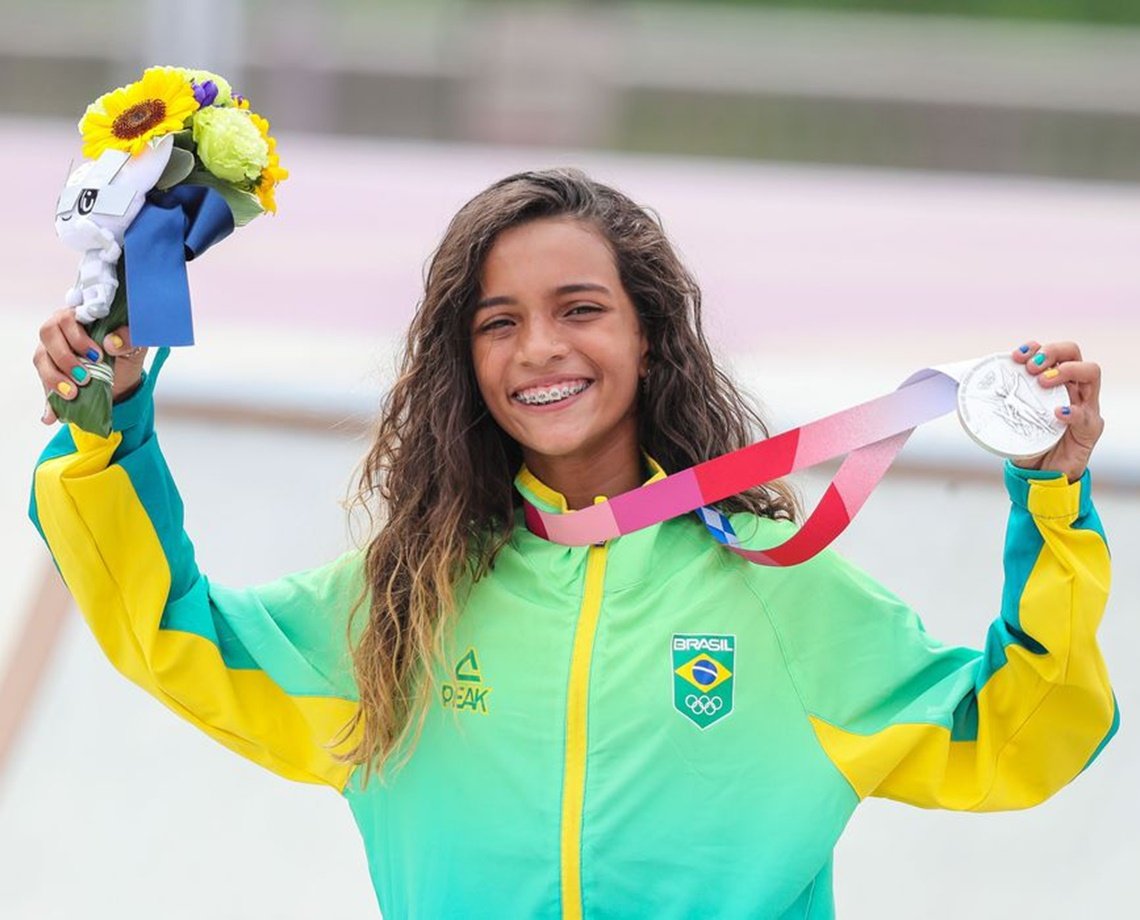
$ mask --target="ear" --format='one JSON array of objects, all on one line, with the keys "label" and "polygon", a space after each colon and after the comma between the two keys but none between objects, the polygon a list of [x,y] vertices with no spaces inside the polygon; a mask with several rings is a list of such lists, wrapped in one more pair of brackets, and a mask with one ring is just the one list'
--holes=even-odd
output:
[{"label": "ear", "polygon": [[644,379],[648,376],[650,363],[649,358],[649,341],[643,328],[639,334],[639,339],[640,343],[639,350],[638,373],[640,378]]}]

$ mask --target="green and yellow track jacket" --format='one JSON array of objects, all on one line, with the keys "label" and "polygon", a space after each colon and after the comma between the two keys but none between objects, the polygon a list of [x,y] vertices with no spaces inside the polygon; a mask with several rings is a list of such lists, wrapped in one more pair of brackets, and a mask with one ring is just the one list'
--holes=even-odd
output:
[{"label": "green and yellow track jacket", "polygon": [[[928,807],[983,811],[1028,807],[1050,796],[1089,764],[1117,728],[1116,705],[1095,636],[1109,587],[1109,556],[1085,475],[1080,481],[1005,467],[1011,505],[1001,608],[981,651],[939,644],[904,603],[831,551],[790,569],[751,565],[715,543],[695,516],[673,519],[597,546],[576,549],[546,542],[519,525],[488,575],[472,585],[449,637],[448,670],[438,680],[419,742],[402,768],[370,784],[336,757],[333,740],[358,707],[344,623],[363,581],[360,552],[263,586],[237,590],[211,584],[199,570],[183,524],[183,506],[153,432],[152,375],[135,396],[116,406],[109,439],[63,428],[47,447],[36,468],[31,514],[97,640],[116,668],[183,717],[237,752],[288,778],[333,786],[345,796],[361,830],[380,907],[387,918],[757,918],[833,917],[832,848],[860,799],[874,794]],[[785,539],[789,524],[736,514],[734,529],[756,547]],[[565,510],[564,501],[524,470],[517,487],[546,510]]]}]

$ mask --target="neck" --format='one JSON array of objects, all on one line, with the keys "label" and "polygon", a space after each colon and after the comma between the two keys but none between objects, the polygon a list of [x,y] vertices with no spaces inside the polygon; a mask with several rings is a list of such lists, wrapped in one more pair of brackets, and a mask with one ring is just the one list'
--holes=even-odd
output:
[{"label": "neck", "polygon": [[563,495],[570,510],[592,506],[595,496],[612,497],[640,486],[643,480],[641,454],[635,438],[627,439],[621,438],[585,456],[550,457],[524,452],[524,460],[529,470],[545,484]]}]

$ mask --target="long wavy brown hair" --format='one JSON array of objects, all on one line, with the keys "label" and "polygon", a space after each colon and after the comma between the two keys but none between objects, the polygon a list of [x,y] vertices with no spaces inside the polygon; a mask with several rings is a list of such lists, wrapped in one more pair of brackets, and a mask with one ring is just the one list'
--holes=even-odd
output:
[{"label": "long wavy brown hair", "polygon": [[[640,446],[670,473],[743,446],[768,433],[762,419],[715,362],[702,330],[700,289],[671,246],[656,215],[576,169],[562,168],[510,175],[474,197],[454,217],[427,268],[424,297],[410,325],[399,375],[383,400],[374,441],[364,460],[353,502],[379,523],[365,552],[365,591],[350,630],[361,709],[345,734],[356,742],[345,758],[367,767],[365,776],[381,770],[397,748],[409,753],[433,692],[433,665],[442,664],[446,626],[463,605],[458,586],[482,578],[510,534],[521,501],[512,483],[522,461],[521,447],[502,431],[481,402],[472,361],[470,328],[485,258],[500,232],[526,222],[547,218],[573,219],[591,225],[609,242],[624,287],[635,307],[649,343],[649,383],[637,396]],[[783,483],[773,483],[727,499],[720,508],[794,520],[797,504]],[[354,622],[366,608],[367,622]]]}]

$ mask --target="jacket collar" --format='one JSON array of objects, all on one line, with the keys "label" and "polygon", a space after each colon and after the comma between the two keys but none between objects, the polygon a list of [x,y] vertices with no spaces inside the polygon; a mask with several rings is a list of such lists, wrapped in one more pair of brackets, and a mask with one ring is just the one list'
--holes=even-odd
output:
[{"label": "jacket collar", "polygon": [[[525,463],[520,469],[514,481],[515,487],[526,501],[544,511],[552,513],[566,513],[570,510],[564,495],[544,483],[527,468]],[[649,475],[642,484],[646,485],[664,478],[666,474],[662,467],[647,454],[642,453]],[[611,496],[595,496],[595,503],[605,500]]]},{"label": "jacket collar", "polygon": [[[559,604],[564,602],[565,594],[579,585],[586,563],[588,548],[556,544],[534,533],[526,526],[524,508],[518,508],[511,543],[516,553],[513,559],[539,577],[529,590],[549,591]],[[658,524],[609,541],[609,553],[605,578],[606,593],[623,590],[641,583],[653,572],[652,565],[662,526]],[[524,465],[516,476],[515,485],[525,502],[552,513],[567,513],[569,509],[564,496],[540,480]],[[642,453],[648,475],[643,485],[665,478],[666,473],[657,462]],[[599,496],[594,501],[605,500]]]}]

